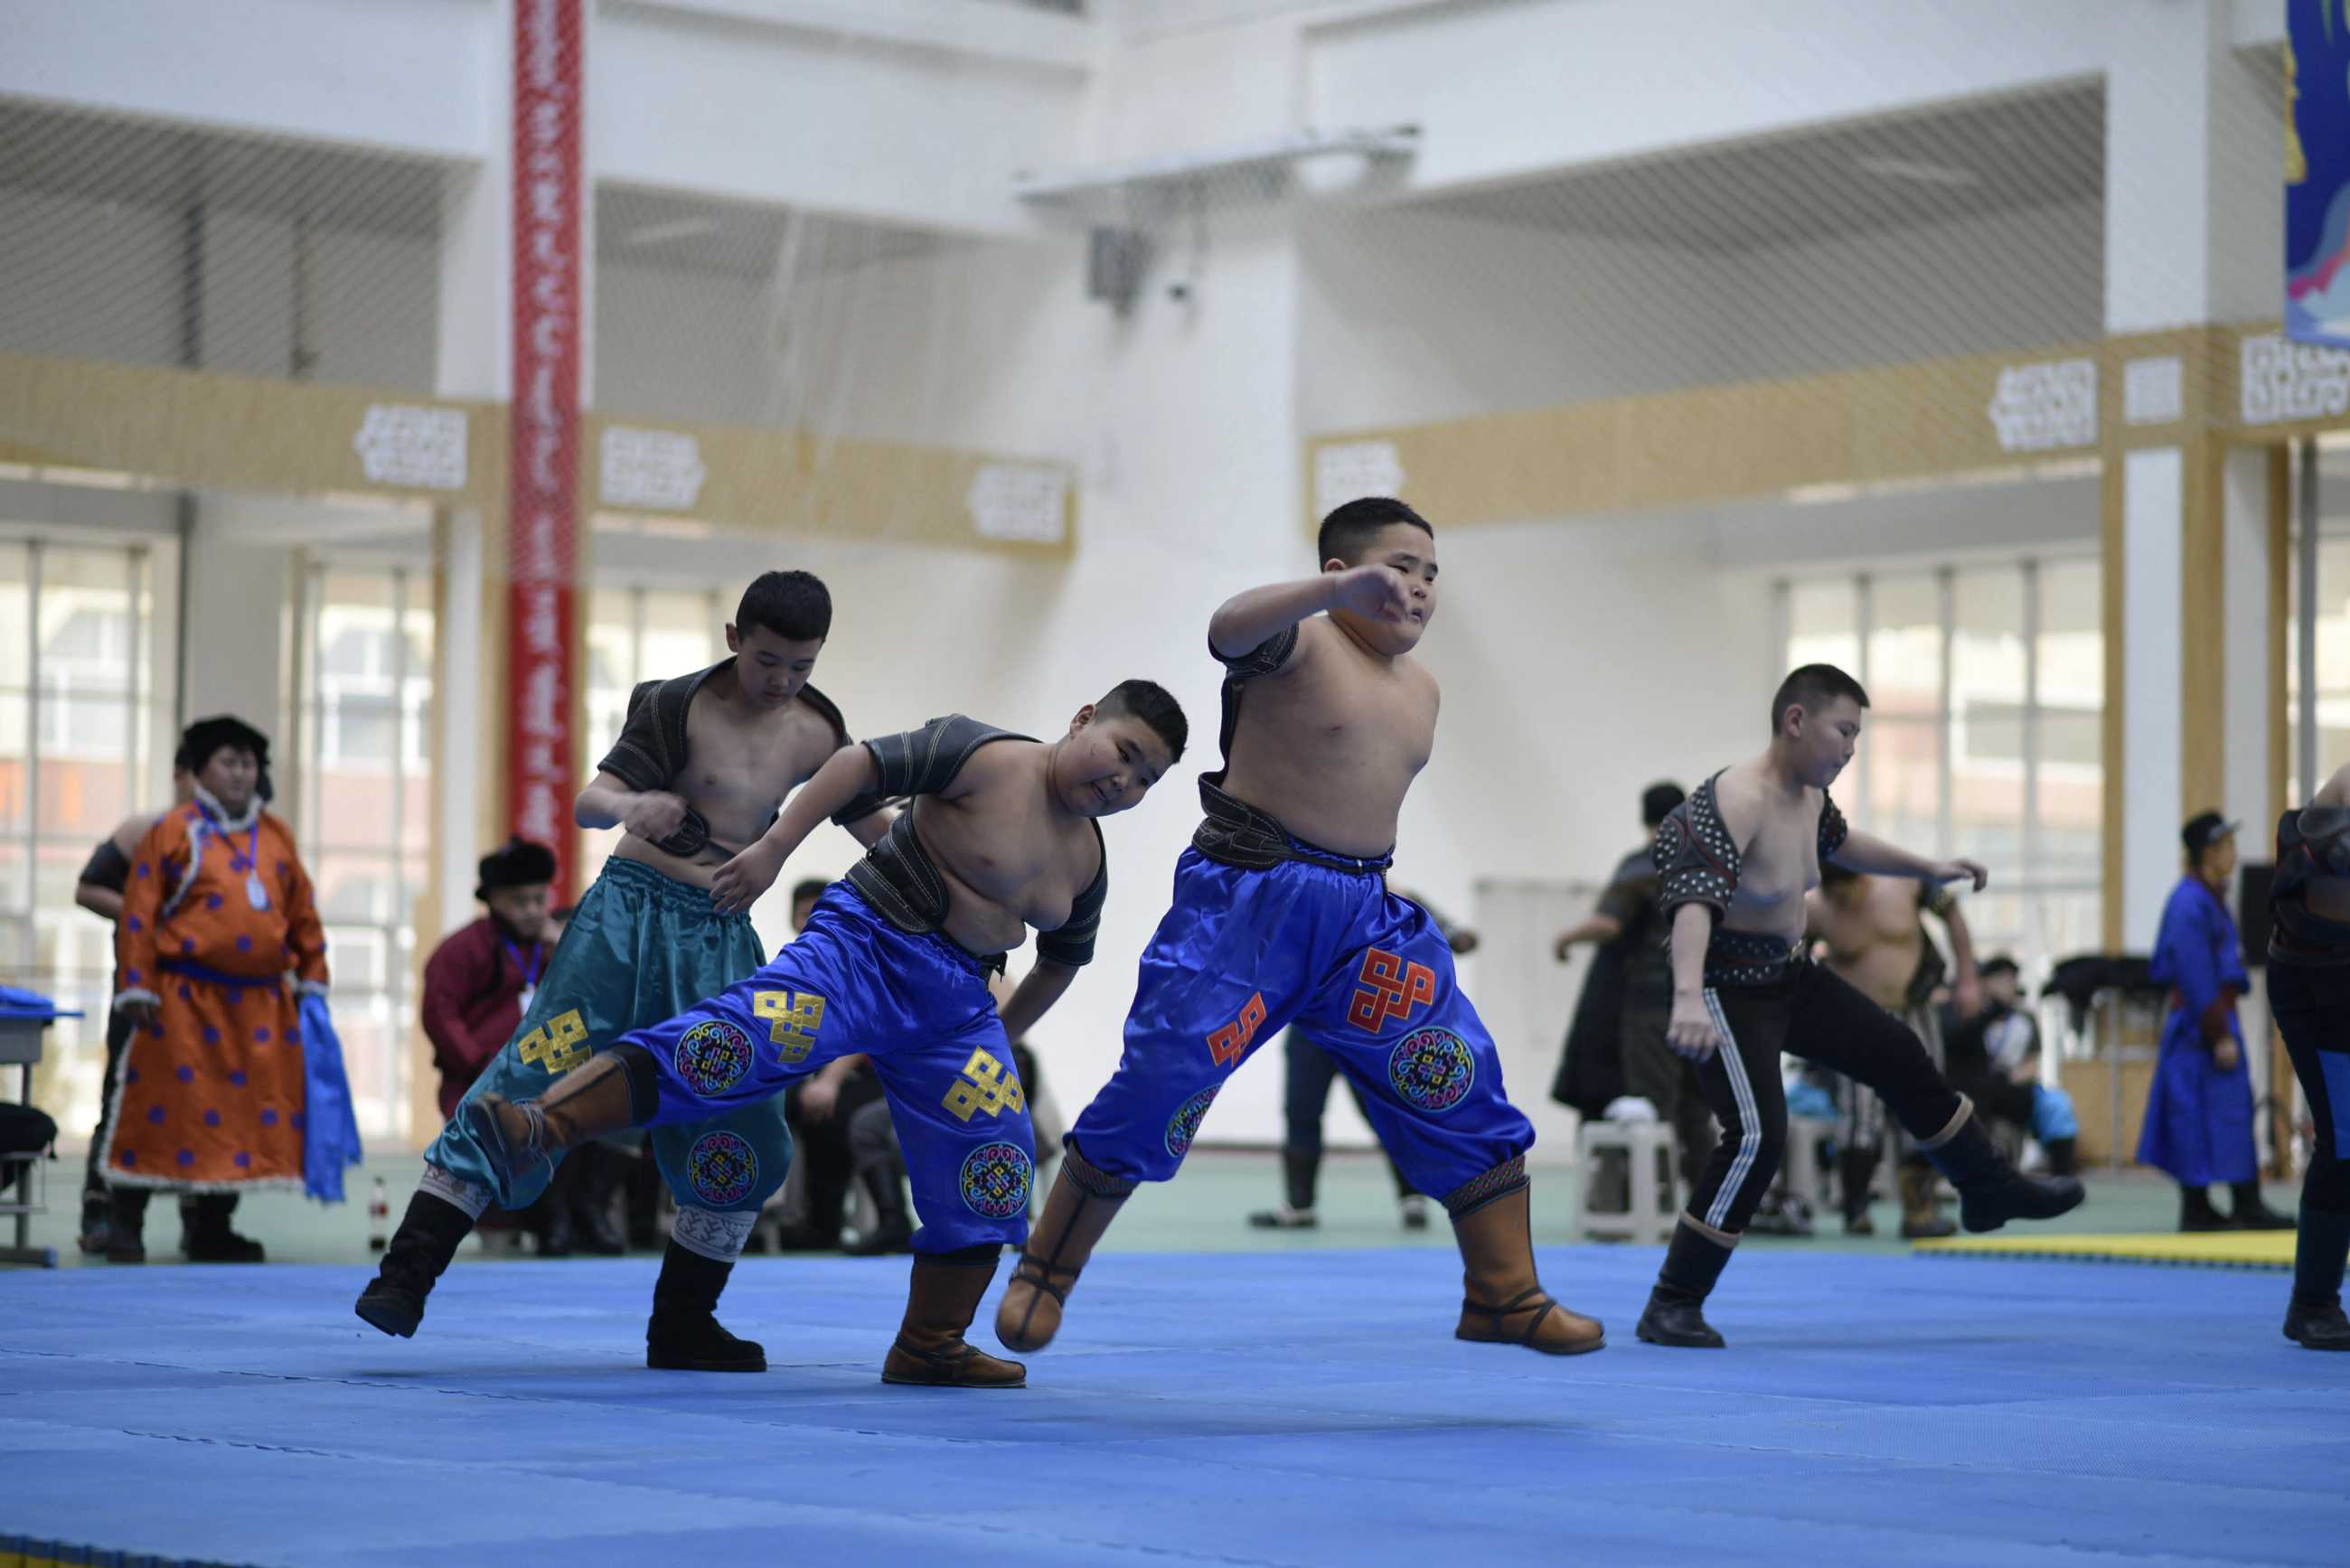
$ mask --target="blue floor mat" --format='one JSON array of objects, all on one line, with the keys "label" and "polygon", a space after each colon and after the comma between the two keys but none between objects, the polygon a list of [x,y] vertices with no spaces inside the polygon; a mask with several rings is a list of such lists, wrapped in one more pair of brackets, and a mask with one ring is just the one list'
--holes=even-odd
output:
[{"label": "blue floor mat", "polygon": [[648,1373],[640,1360],[652,1261],[468,1263],[447,1278],[417,1339],[387,1340],[349,1315],[364,1271],[320,1265],[0,1274],[0,1533],[183,1559],[292,1564],[640,1563],[721,1556],[829,1563],[1676,1563],[1733,1551],[1742,1563],[2341,1563],[2350,1560],[2350,1358],[2302,1352],[2279,1335],[2285,1284],[2269,1274],[1771,1251],[1739,1259],[1709,1308],[1728,1352],[1662,1351],[1632,1338],[1656,1249],[1545,1249],[1544,1272],[1565,1300],[1609,1322],[1608,1349],[1564,1361],[1450,1338],[1459,1265],[1437,1251],[1104,1256],[1088,1271],[1059,1344],[1031,1359],[1028,1390],[972,1392],[883,1387],[877,1370],[903,1304],[905,1260],[752,1259],[737,1269],[723,1317],[769,1347],[764,1376]]}]

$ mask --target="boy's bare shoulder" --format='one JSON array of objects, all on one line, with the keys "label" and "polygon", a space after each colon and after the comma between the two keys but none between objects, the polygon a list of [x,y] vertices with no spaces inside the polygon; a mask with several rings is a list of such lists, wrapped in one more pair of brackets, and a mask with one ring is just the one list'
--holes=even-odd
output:
[{"label": "boy's bare shoulder", "polygon": [[951,785],[941,794],[951,797],[966,798],[974,794],[1026,783],[1036,753],[1044,748],[1043,742],[1017,736],[994,740],[973,750],[957,774]]},{"label": "boy's bare shoulder", "polygon": [[1332,639],[1343,636],[1326,615],[1317,614],[1307,617],[1296,623],[1296,641],[1290,657],[1276,674],[1286,675],[1294,672],[1326,650]]},{"label": "boy's bare shoulder", "polygon": [[1763,825],[1768,811],[1760,770],[1748,762],[1727,767],[1711,781],[1715,807],[1733,842],[1742,849],[1749,845]]}]

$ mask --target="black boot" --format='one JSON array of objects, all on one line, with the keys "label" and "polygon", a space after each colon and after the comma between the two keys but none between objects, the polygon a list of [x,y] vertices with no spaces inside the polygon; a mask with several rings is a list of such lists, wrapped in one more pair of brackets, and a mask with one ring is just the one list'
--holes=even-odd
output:
[{"label": "black boot", "polygon": [[369,1282],[354,1305],[357,1315],[387,1334],[412,1337],[424,1314],[426,1298],[475,1223],[459,1206],[422,1190],[412,1196],[400,1225],[387,1247],[376,1278]]},{"label": "black boot", "polygon": [[1979,1114],[1962,1102],[1962,1122],[1939,1146],[1927,1151],[1927,1158],[1960,1189],[1961,1225],[1970,1234],[1995,1231],[2012,1219],[2046,1220],[2077,1208],[2085,1195],[2079,1180],[2071,1177],[2032,1177],[2020,1172],[1993,1145]]},{"label": "black boot", "polygon": [[840,1231],[823,1232],[803,1218],[780,1223],[774,1228],[774,1250],[780,1253],[829,1252],[841,1249]]},{"label": "black boot", "polygon": [[902,1169],[895,1160],[881,1160],[858,1173],[872,1201],[876,1218],[873,1231],[839,1248],[844,1254],[854,1256],[874,1256],[907,1251],[911,1241],[914,1229],[908,1216],[904,1200]]},{"label": "black boot", "polygon": [[2350,1253],[2350,1214],[2315,1209],[2305,1195],[2301,1204],[2293,1290],[2282,1333],[2309,1349],[2350,1351],[2350,1319],[2346,1319],[2339,1300],[2346,1253]]},{"label": "black boot", "polygon": [[1309,1229],[1318,1227],[1315,1206],[1318,1168],[1322,1157],[1320,1150],[1284,1147],[1282,1151],[1285,1201],[1280,1209],[1252,1212],[1248,1219],[1252,1227],[1263,1229]]},{"label": "black boot", "polygon": [[621,1256],[629,1250],[626,1237],[614,1217],[615,1199],[634,1162],[607,1144],[588,1145],[575,1158],[587,1162],[577,1202],[574,1206],[575,1234],[580,1246],[596,1256]]},{"label": "black boot", "polygon": [[2069,1137],[2043,1140],[2042,1147],[2047,1158],[2049,1174],[2053,1176],[2070,1177],[2077,1175],[2076,1138]]},{"label": "black boot", "polygon": [[2231,1183],[2231,1208],[2229,1223],[2232,1229],[2257,1231],[2275,1231],[2294,1229],[2294,1222],[2292,1217],[2270,1209],[2264,1202],[2259,1180]]},{"label": "black boot", "polygon": [[148,1189],[120,1186],[110,1189],[109,1237],[104,1255],[110,1263],[143,1263],[146,1256],[143,1242],[143,1223],[151,1193]]},{"label": "black boot", "polygon": [[728,1334],[714,1318],[714,1308],[734,1264],[708,1259],[671,1240],[655,1288],[653,1310],[647,1329],[647,1364],[650,1368],[726,1372],[763,1372],[768,1369],[763,1345]]},{"label": "black boot", "polygon": [[78,1243],[79,1251],[85,1255],[103,1254],[108,1250],[111,1228],[112,1203],[107,1189],[101,1187],[93,1191],[84,1190]]},{"label": "black boot", "polygon": [[651,1251],[661,1245],[659,1220],[668,1191],[651,1151],[648,1148],[634,1155],[625,1179],[626,1239],[629,1251]]},{"label": "black boot", "polygon": [[1649,1343],[1670,1347],[1721,1348],[1726,1341],[1703,1317],[1702,1305],[1731,1256],[1732,1249],[1701,1233],[1685,1216],[1676,1227],[1655,1287],[1636,1327],[1637,1337]]},{"label": "black boot", "polygon": [[1840,1149],[1837,1156],[1840,1204],[1846,1234],[1871,1237],[1876,1232],[1869,1212],[1872,1182],[1881,1159],[1881,1149],[1874,1147],[1858,1147]]},{"label": "black boot", "polygon": [[198,1196],[183,1218],[191,1221],[182,1248],[190,1262],[257,1263],[266,1260],[263,1243],[234,1231],[230,1221],[239,1198],[235,1193],[207,1193]]},{"label": "black boot", "polygon": [[2228,1229],[2228,1221],[2212,1204],[2207,1187],[2181,1184],[2181,1216],[2178,1228],[2181,1232],[2210,1232]]}]

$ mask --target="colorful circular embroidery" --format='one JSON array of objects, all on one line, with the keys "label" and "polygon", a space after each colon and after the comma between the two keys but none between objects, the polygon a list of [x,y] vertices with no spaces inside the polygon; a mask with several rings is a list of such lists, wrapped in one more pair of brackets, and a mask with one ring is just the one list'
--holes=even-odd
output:
[{"label": "colorful circular embroidery", "polygon": [[757,1179],[758,1159],[748,1141],[728,1131],[712,1131],[695,1142],[686,1158],[688,1179],[696,1195],[706,1204],[716,1209],[742,1201],[752,1189]]},{"label": "colorful circular embroidery", "polygon": [[1427,1027],[1406,1035],[1391,1051],[1388,1070],[1391,1085],[1402,1099],[1423,1113],[1441,1114],[1454,1108],[1465,1098],[1473,1081],[1475,1067],[1474,1054],[1460,1035],[1443,1028]]},{"label": "colorful circular embroidery", "polygon": [[1170,1157],[1180,1159],[1184,1157],[1197,1134],[1206,1113],[1221,1088],[1220,1083],[1200,1091],[1185,1102],[1170,1119],[1165,1133],[1165,1147]]},{"label": "colorful circular embroidery", "polygon": [[1034,1164],[1027,1151],[1014,1144],[998,1140],[972,1149],[963,1162],[961,1173],[961,1188],[966,1206],[983,1217],[998,1220],[1026,1212]]},{"label": "colorful circular embroidery", "polygon": [[697,1094],[706,1097],[718,1096],[736,1085],[751,1068],[752,1046],[745,1031],[722,1019],[709,1019],[694,1024],[681,1037],[673,1050],[673,1064],[678,1075]]}]

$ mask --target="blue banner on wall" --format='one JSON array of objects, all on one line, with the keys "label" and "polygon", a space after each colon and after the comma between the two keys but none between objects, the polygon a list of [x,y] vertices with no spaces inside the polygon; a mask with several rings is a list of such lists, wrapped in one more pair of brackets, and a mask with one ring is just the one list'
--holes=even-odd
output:
[{"label": "blue banner on wall", "polygon": [[2287,336],[2296,341],[2350,348],[2350,0],[2288,0],[2286,165],[2285,319]]}]

